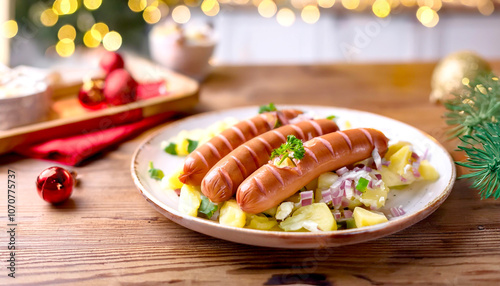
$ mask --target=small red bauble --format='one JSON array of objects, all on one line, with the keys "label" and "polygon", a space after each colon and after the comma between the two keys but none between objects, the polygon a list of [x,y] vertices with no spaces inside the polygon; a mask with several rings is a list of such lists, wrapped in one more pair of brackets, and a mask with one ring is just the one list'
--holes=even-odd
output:
[{"label": "small red bauble", "polygon": [[115,52],[106,52],[101,58],[99,64],[102,70],[107,74],[108,74],[115,70],[124,68],[124,61],[120,54]]},{"label": "small red bauble", "polygon": [[41,198],[50,203],[54,203],[55,204],[63,202],[69,198],[72,193],[75,182],[72,174],[63,168],[54,166],[46,169],[40,173],[40,174],[37,178],[36,183],[37,191]]},{"label": "small red bauble", "polygon": [[133,78],[128,71],[122,69],[118,69],[111,72],[106,78],[104,90],[104,95],[108,104],[113,105],[121,105],[129,103],[135,101],[137,96],[137,88],[138,84]]},{"label": "small red bauble", "polygon": [[85,81],[80,89],[78,96],[79,101],[83,107],[94,110],[99,109],[106,107],[105,99],[106,99],[103,93],[104,83],[104,79],[92,79]]}]

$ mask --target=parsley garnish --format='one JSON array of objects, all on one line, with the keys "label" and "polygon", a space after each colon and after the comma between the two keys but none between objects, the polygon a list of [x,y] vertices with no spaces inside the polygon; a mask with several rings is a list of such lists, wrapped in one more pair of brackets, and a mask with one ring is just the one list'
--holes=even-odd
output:
[{"label": "parsley garnish", "polygon": [[163,150],[167,153],[173,155],[177,155],[177,153],[176,149],[177,145],[174,143],[172,142]]},{"label": "parsley garnish", "polygon": [[197,147],[199,142],[194,140],[188,139],[187,138],[188,144],[187,150],[189,154],[190,153],[194,151]]},{"label": "parsley garnish", "polygon": [[213,214],[217,211],[218,207],[218,206],[211,202],[206,196],[202,195],[201,196],[201,201],[200,206],[198,210],[198,212],[205,214],[208,218],[211,218]]},{"label": "parsley garnish", "polygon": [[367,187],[369,183],[369,180],[366,179],[362,177],[360,178],[359,179],[357,186],[356,184],[356,189],[361,192],[363,193],[365,192]]},{"label": "parsley garnish", "polygon": [[287,142],[283,144],[278,148],[273,151],[270,158],[271,160],[277,157],[282,157],[277,165],[279,165],[288,158],[293,159],[301,160],[305,154],[305,150],[302,141],[293,135],[287,135]]},{"label": "parsley garnish", "polygon": [[337,117],[334,115],[329,115],[331,116],[327,116],[326,119],[331,120],[335,119]]},{"label": "parsley garnish", "polygon": [[277,111],[277,109],[275,105],[273,104],[275,103],[270,103],[267,105],[263,105],[259,107],[259,114],[266,112]]},{"label": "parsley garnish", "polygon": [[149,163],[149,167],[148,172],[151,178],[156,179],[154,180],[159,180],[163,179],[164,175],[163,171],[159,169],[154,168],[153,163],[151,160]]}]

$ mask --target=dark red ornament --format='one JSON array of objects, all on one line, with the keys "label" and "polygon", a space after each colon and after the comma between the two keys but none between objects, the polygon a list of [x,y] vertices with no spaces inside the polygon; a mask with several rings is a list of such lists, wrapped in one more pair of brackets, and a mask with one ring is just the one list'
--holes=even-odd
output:
[{"label": "dark red ornament", "polygon": [[124,61],[120,54],[115,52],[106,52],[101,58],[99,64],[102,70],[107,74],[108,74],[115,70],[124,68]]},{"label": "dark red ornament", "polygon": [[106,78],[104,90],[104,95],[108,104],[113,105],[121,105],[129,103],[135,101],[137,97],[137,90],[138,84],[136,80],[131,76],[129,72],[123,69],[118,69],[111,72]]},{"label": "dark red ornament", "polygon": [[56,204],[63,202],[69,198],[72,193],[73,188],[75,184],[75,180],[72,174],[68,171],[60,167],[55,166],[46,169],[40,173],[40,174],[37,178],[36,183],[37,191],[41,198],[50,203]]},{"label": "dark red ornament", "polygon": [[99,109],[106,107],[106,102],[105,104],[106,99],[103,93],[104,85],[104,79],[91,79],[86,81],[85,80],[80,90],[78,96],[79,101],[83,107],[94,110]]}]

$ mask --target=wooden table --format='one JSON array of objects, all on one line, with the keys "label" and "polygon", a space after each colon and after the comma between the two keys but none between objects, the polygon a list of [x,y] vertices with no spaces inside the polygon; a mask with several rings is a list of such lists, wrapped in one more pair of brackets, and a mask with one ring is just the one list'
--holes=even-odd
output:
[{"label": "wooden table", "polygon": [[[1,156],[0,181],[2,185],[0,251],[1,258],[0,285],[25,284],[108,285],[135,283],[146,285],[154,283],[181,285],[275,285],[297,283],[316,285],[368,285],[447,284],[492,285],[500,283],[500,201],[480,200],[477,191],[469,189],[467,181],[458,181],[446,202],[427,219],[399,233],[367,243],[323,250],[280,250],[241,245],[205,236],[176,225],[156,212],[137,191],[131,179],[129,168],[132,152],[156,127],[77,168],[81,182],[71,199],[61,206],[53,206],[42,201],[36,193],[34,182],[40,171],[54,164],[49,162],[27,159],[14,155]],[[202,87],[200,104],[196,111],[207,111],[252,104],[278,103],[328,105],[360,109],[388,116],[415,126],[438,138],[450,151],[454,150],[454,142],[445,142],[443,115],[444,107],[428,103],[432,64],[405,64],[401,65],[353,65],[254,67],[217,67]],[[17,263],[16,280],[6,277],[7,241],[6,174],[9,168],[17,172]]]}]

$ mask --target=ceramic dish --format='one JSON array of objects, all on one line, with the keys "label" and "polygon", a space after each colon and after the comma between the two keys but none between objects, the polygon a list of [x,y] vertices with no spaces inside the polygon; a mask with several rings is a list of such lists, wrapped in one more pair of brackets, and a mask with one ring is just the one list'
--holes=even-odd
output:
[{"label": "ceramic dish", "polygon": [[324,232],[287,232],[267,231],[230,227],[206,219],[184,215],[177,210],[178,198],[174,191],[161,189],[159,182],[155,181],[148,176],[148,161],[154,161],[155,167],[161,169],[167,174],[182,166],[184,158],[170,155],[161,150],[160,145],[162,140],[166,140],[174,136],[182,130],[202,128],[227,117],[234,117],[240,119],[248,118],[255,115],[258,107],[246,107],[202,114],[190,117],[169,125],[148,138],[141,144],[133,155],[131,168],[132,176],[136,185],[148,202],[167,218],[185,227],[198,232],[225,240],[251,245],[284,248],[307,248],[330,247],[363,242],[386,236],[406,228],[420,221],[432,213],[442,204],[449,194],[453,186],[456,176],[456,170],[452,159],[448,152],[432,137],[417,129],[408,125],[392,119],[371,113],[341,108],[310,106],[287,106],[307,111],[313,111],[316,115],[324,117],[336,114],[341,130],[347,121],[354,127],[367,127],[376,128],[384,132],[391,142],[402,140],[412,142],[417,153],[424,153],[426,149],[430,155],[429,161],[440,174],[440,178],[434,182],[417,182],[401,190],[391,190],[385,209],[402,205],[406,211],[405,215],[394,218],[385,223],[362,228]]}]

